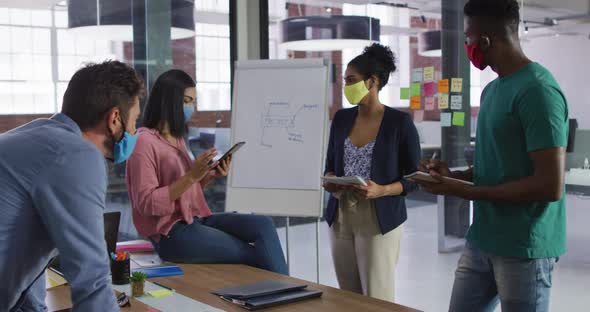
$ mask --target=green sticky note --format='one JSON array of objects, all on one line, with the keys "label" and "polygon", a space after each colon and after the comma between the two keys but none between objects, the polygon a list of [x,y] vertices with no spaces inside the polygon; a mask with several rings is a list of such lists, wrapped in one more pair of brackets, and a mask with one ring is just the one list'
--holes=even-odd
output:
[{"label": "green sticky note", "polygon": [[403,100],[409,100],[410,98],[410,88],[401,88],[400,91],[400,99]]},{"label": "green sticky note", "polygon": [[420,96],[421,94],[421,83],[413,83],[411,84],[410,95],[413,96]]},{"label": "green sticky note", "polygon": [[465,112],[453,112],[453,116],[452,123],[453,126],[458,126],[463,127],[465,124]]},{"label": "green sticky note", "polygon": [[146,292],[151,296],[155,298],[160,298],[173,295],[173,292],[167,289],[160,289],[158,290],[150,291]]}]

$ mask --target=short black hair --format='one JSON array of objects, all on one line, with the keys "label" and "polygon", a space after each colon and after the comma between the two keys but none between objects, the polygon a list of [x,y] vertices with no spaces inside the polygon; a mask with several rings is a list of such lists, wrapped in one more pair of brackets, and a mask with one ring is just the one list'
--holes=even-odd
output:
[{"label": "short black hair", "polygon": [[147,104],[144,110],[143,126],[154,129],[162,130],[160,128],[164,121],[168,123],[169,128],[171,135],[177,138],[183,137],[186,133],[185,123],[183,110],[185,89],[197,86],[192,77],[182,70],[172,69],[161,74],[155,82],[151,90]]},{"label": "short black hair", "polygon": [[396,70],[395,57],[393,53],[389,47],[376,43],[374,43],[370,46],[365,47],[364,52],[351,60],[348,64],[349,66],[353,66],[357,71],[363,75],[365,80],[369,78],[373,75],[377,76],[379,79],[379,91],[388,83],[389,76]]},{"label": "short black hair", "polygon": [[90,63],[77,71],[73,76],[69,82],[63,97],[62,107],[61,112],[69,117],[76,122],[82,131],[86,131],[95,127],[103,120],[105,114],[113,108],[119,106],[122,118],[126,119],[130,109],[133,106],[135,97],[139,97],[143,94],[144,86],[143,81],[133,68],[126,64],[118,61],[109,60],[102,63]]},{"label": "short black hair", "polygon": [[518,33],[518,26],[520,19],[520,8],[518,2],[515,0],[469,0],[464,7],[464,15],[471,18],[484,18],[484,31],[490,32],[501,33],[505,32],[507,25],[512,33]]}]

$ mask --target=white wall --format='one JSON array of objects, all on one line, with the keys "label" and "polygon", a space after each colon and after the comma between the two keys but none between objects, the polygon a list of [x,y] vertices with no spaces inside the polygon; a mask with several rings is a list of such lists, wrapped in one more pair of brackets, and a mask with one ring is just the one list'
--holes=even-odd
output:
[{"label": "white wall", "polygon": [[589,77],[590,69],[590,62],[587,60],[590,55],[590,40],[584,36],[561,36],[555,37],[535,38],[528,42],[523,42],[523,48],[526,54],[534,61],[538,62],[552,72],[562,89],[568,101],[570,112],[570,118],[578,118],[579,128],[590,129],[590,81]]}]

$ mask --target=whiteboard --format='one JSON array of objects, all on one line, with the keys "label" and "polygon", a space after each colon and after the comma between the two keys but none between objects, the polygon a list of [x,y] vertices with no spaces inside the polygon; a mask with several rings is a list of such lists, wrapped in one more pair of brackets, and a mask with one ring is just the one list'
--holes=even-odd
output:
[{"label": "whiteboard", "polygon": [[297,216],[320,216],[323,202],[320,176],[323,170],[328,124],[329,61],[321,59],[298,59],[296,60],[257,60],[236,62],[232,111],[232,143],[245,141],[246,145],[234,156],[228,183],[226,210],[230,211],[253,212],[268,215]]}]

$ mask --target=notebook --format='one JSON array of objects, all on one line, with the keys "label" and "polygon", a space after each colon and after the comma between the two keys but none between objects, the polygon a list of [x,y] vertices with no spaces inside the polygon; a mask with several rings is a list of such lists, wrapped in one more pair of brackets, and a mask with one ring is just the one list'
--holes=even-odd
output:
[{"label": "notebook", "polygon": [[314,290],[300,289],[302,290],[297,290],[263,296],[243,300],[239,300],[228,298],[222,296],[221,298],[227,301],[238,305],[248,310],[258,310],[275,306],[287,304],[309,299],[322,297],[322,292],[318,290]]},{"label": "notebook", "polygon": [[133,272],[142,272],[146,274],[148,278],[159,277],[172,276],[179,275],[183,275],[184,273],[180,267],[176,265],[166,265],[168,266],[148,267],[139,267],[130,270]]},{"label": "notebook", "polygon": [[240,306],[249,310],[257,310],[269,307],[290,303],[307,299],[320,297],[323,293],[320,291],[306,289],[307,285],[290,283],[286,282],[271,280],[266,280],[261,282],[217,290],[211,293],[219,296],[224,300]]},{"label": "notebook", "polygon": [[217,290],[212,292],[213,294],[224,297],[242,300],[260,296],[268,295],[290,291],[303,289],[307,287],[307,285],[290,283],[272,280],[265,280],[260,282]]}]

